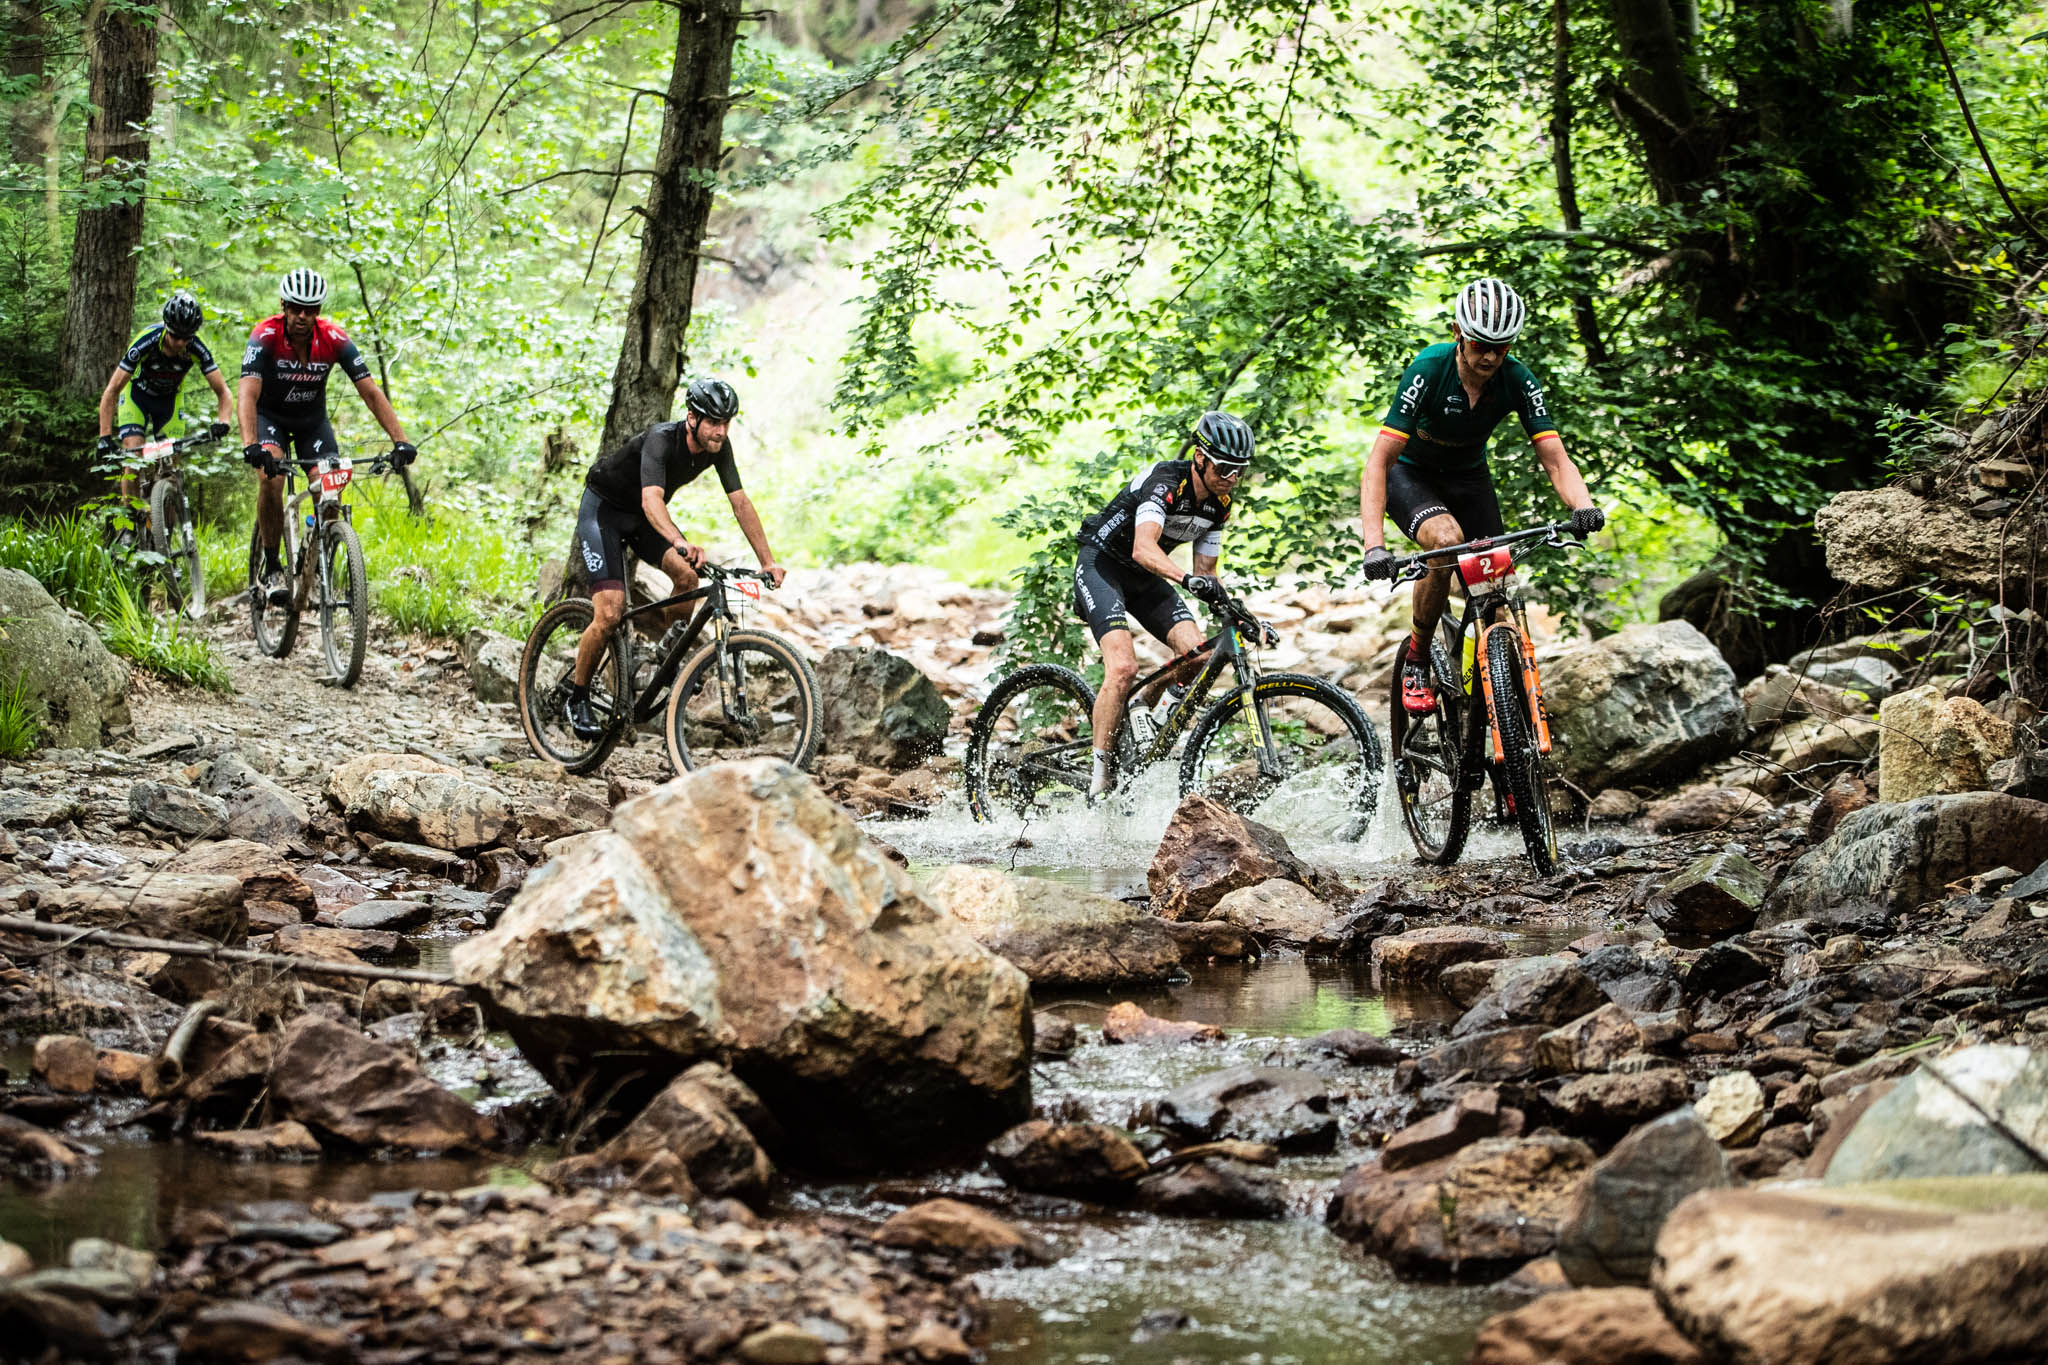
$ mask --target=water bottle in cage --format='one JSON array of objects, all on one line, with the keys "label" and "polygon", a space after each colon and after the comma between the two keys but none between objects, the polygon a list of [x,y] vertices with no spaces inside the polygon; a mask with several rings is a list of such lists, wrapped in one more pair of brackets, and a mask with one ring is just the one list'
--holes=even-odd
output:
[{"label": "water bottle in cage", "polygon": [[1151,714],[1141,703],[1129,712],[1129,721],[1134,740],[1141,749],[1152,744],[1158,733],[1157,725]]}]

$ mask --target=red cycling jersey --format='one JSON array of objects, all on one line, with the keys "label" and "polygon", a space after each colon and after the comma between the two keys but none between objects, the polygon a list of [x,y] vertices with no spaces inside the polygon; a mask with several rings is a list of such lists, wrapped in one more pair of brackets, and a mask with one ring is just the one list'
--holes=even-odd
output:
[{"label": "red cycling jersey", "polygon": [[314,318],[314,334],[306,355],[302,356],[289,343],[282,314],[265,319],[251,331],[240,374],[262,379],[256,408],[291,428],[325,420],[325,387],[330,370],[339,365],[353,382],[369,377],[369,366],[345,331],[325,317]]}]

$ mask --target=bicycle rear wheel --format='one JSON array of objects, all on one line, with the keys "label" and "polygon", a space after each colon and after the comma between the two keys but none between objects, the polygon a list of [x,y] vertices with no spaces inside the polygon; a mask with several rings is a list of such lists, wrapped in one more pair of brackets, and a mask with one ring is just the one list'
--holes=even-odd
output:
[{"label": "bicycle rear wheel", "polygon": [[157,481],[151,491],[151,517],[152,547],[164,556],[163,572],[174,604],[179,605],[193,620],[203,617],[207,605],[202,563],[195,529],[182,487],[172,479]]},{"label": "bicycle rear wheel", "polygon": [[1092,778],[1092,713],[1096,694],[1081,674],[1057,664],[1036,664],[1015,670],[1001,681],[978,710],[970,730],[965,766],[970,809],[977,820],[988,822],[1002,815],[1032,816],[1086,803]]},{"label": "bicycle rear wheel", "polygon": [[1550,876],[1557,867],[1555,836],[1548,786],[1547,759],[1540,753],[1530,712],[1519,637],[1511,628],[1491,629],[1486,638],[1485,661],[1492,693],[1493,722],[1499,735],[1512,812],[1533,865],[1540,876]]},{"label": "bicycle rear wheel", "polygon": [[763,756],[778,757],[803,770],[815,758],[822,730],[822,709],[814,676],[808,663],[786,640],[762,630],[732,630],[725,639],[728,678],[721,682],[717,645],[706,646],[685,666],[670,693],[663,726],[670,762],[678,773],[724,761]]},{"label": "bicycle rear wheel", "polygon": [[571,773],[582,774],[596,770],[612,752],[629,725],[631,700],[627,690],[626,664],[617,630],[607,640],[589,681],[589,710],[604,732],[594,740],[580,737],[570,725],[564,706],[579,641],[595,616],[589,599],[573,598],[560,602],[543,613],[529,634],[523,652],[517,686],[517,703],[523,727],[535,753],[561,764]]},{"label": "bicycle rear wheel", "polygon": [[337,520],[321,526],[316,544],[319,556],[316,577],[322,646],[329,674],[341,687],[352,687],[360,677],[366,649],[369,626],[369,607],[366,566],[358,535],[348,522]]},{"label": "bicycle rear wheel", "polygon": [[[1244,688],[1235,689],[1210,706],[1197,721],[1182,758],[1181,781],[1183,793],[1202,793],[1285,834],[1290,840],[1317,843],[1357,841],[1369,827],[1378,798],[1384,755],[1374,726],[1350,695],[1322,678],[1280,672],[1259,678],[1247,708]],[[1270,735],[1277,772],[1262,765],[1263,733]]]},{"label": "bicycle rear wheel", "polygon": [[1432,641],[1430,667],[1438,700],[1436,710],[1425,715],[1409,715],[1402,701],[1401,672],[1408,660],[1411,641],[1404,640],[1397,656],[1390,715],[1390,749],[1394,758],[1394,777],[1405,826],[1418,853],[1425,861],[1448,866],[1458,860],[1469,834],[1473,807],[1471,788],[1463,780],[1461,720],[1466,714],[1466,701],[1458,671],[1442,638]]},{"label": "bicycle rear wheel", "polygon": [[[249,599],[254,635],[258,649],[268,656],[281,659],[289,655],[296,641],[299,623],[299,612],[295,595],[282,607],[272,606],[264,589],[264,557],[261,545],[260,528],[252,528],[249,557]],[[293,566],[295,558],[294,529],[287,517],[279,552],[282,564]],[[288,592],[294,590],[288,567],[285,583]]]}]

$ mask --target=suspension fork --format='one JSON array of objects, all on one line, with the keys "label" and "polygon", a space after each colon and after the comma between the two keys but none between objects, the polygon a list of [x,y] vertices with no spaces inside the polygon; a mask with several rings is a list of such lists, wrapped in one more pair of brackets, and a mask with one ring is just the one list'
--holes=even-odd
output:
[{"label": "suspension fork", "polygon": [[1285,776],[1274,742],[1269,719],[1257,697],[1258,672],[1246,662],[1238,629],[1233,623],[1229,637],[1233,665],[1240,688],[1244,713],[1254,733],[1261,776],[1277,780]]}]

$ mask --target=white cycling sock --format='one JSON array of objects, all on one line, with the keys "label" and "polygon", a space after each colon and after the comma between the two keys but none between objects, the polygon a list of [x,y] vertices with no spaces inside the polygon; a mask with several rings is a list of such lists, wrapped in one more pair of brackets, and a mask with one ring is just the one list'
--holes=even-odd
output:
[{"label": "white cycling sock", "polygon": [[1102,750],[1096,749],[1091,751],[1093,762],[1089,796],[1098,798],[1109,789],[1112,779],[1112,765],[1109,753]]}]

